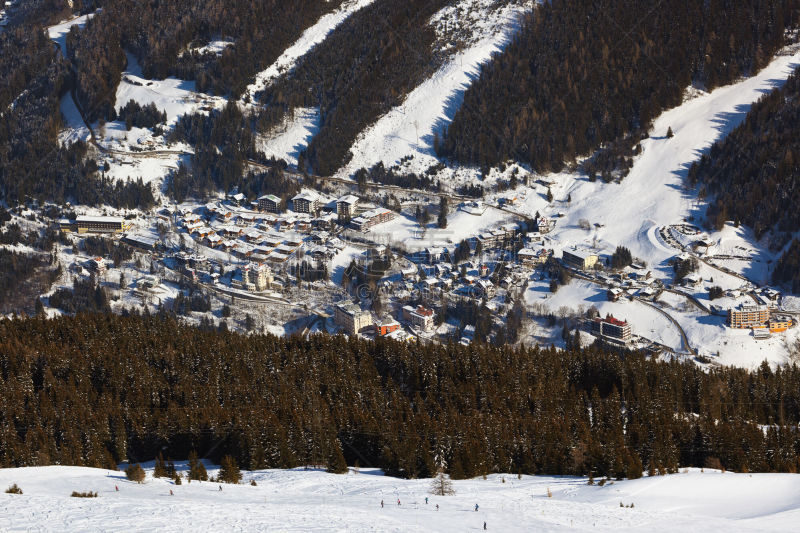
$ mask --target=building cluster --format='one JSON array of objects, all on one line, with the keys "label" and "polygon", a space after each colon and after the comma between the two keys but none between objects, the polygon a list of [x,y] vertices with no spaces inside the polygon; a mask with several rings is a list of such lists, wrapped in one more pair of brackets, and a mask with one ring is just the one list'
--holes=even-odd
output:
[{"label": "building cluster", "polygon": [[390,316],[376,318],[371,311],[362,309],[357,303],[343,303],[337,305],[334,310],[334,321],[337,326],[350,335],[363,334],[405,340],[411,336],[403,330],[401,322],[418,332],[431,332],[434,327],[434,310],[421,306],[406,306],[401,309],[398,320]]},{"label": "building cluster", "polygon": [[753,329],[754,333],[757,337],[768,335],[770,333],[783,332],[793,326],[793,321],[791,317],[779,315],[772,316],[770,306],[763,304],[754,304],[742,304],[737,307],[729,310],[728,321],[730,327],[734,329]]}]

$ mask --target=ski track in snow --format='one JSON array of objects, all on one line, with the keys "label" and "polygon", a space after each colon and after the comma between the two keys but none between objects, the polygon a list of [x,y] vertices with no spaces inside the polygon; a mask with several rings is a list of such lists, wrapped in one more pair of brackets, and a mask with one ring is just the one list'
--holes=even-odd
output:
[{"label": "ski track in snow", "polygon": [[348,0],[342,4],[340,8],[323,16],[312,26],[305,30],[299,39],[287,49],[283,53],[271,66],[257,75],[254,83],[247,87],[245,94],[253,94],[258,91],[262,90],[283,73],[292,69],[298,59],[302,57],[316,45],[322,42],[328,35],[332,31],[354,13],[374,2],[376,0]]},{"label": "ski track in snow", "polygon": [[[686,473],[588,486],[585,478],[501,475],[452,482],[457,495],[442,497],[429,494],[430,480],[404,480],[383,476],[379,470],[365,469],[340,476],[319,471],[275,470],[244,472],[243,484],[236,486],[194,482],[176,487],[170,480],[152,478],[152,463],[148,463],[148,480],[140,485],[127,481],[121,471],[59,466],[0,470],[0,487],[16,483],[25,491],[23,495],[0,494],[0,516],[3,531],[94,531],[99,530],[176,531],[219,530],[246,531],[459,531],[482,530],[484,520],[489,531],[640,531],[646,529],[669,531],[790,531],[800,516],[800,477],[789,474],[741,474],[692,469]],[[68,496],[74,490],[99,492],[99,498],[81,499]],[[632,508],[620,508],[619,503],[636,505]],[[211,476],[217,473],[212,465],[208,465]],[[256,488],[249,485],[250,479],[258,481]]]}]

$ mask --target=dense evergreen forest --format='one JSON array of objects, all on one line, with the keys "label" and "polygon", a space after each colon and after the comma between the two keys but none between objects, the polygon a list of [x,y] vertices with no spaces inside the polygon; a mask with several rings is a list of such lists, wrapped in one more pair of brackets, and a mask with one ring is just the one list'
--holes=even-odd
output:
[{"label": "dense evergreen forest", "polygon": [[[267,190],[285,199],[299,192],[297,181],[284,179],[285,162],[265,157],[263,153],[257,151],[251,122],[232,100],[221,110],[215,110],[206,115],[202,114],[186,115],[180,118],[175,128],[169,135],[169,140],[190,143],[194,148],[189,167],[180,162],[178,169],[170,177],[167,190],[172,197],[181,202],[189,196],[202,197],[217,190],[230,191],[236,189],[252,200]],[[268,166],[269,170],[257,173],[246,172],[249,159]]]},{"label": "dense evergreen forest", "polygon": [[80,314],[76,317],[11,319],[0,322],[0,465],[15,466],[53,463],[110,467],[123,460],[144,461],[163,450],[165,458],[186,458],[192,450],[214,459],[229,453],[247,468],[286,467],[308,464],[341,465],[344,461],[382,467],[393,475],[411,477],[432,475],[437,455],[445,459],[452,477],[474,476],[491,471],[639,477],[643,470],[672,473],[680,466],[719,464],[738,471],[797,471],[800,454],[800,369],[794,366],[773,371],[765,363],[756,372],[725,368],[699,369],[694,363],[662,362],[634,354],[616,355],[592,348],[551,349],[374,342],[323,335],[308,339],[212,332],[181,325],[172,318]]},{"label": "dense evergreen forest", "polygon": [[[74,26],[67,37],[67,52],[77,71],[77,89],[79,98],[89,118],[115,119],[114,104],[116,89],[127,62],[125,52],[130,52],[140,63],[145,77],[159,80],[172,74],[182,79],[196,80],[198,91],[239,96],[257,73],[273,63],[288,46],[322,15],[335,9],[341,4],[341,0],[295,0],[288,2],[281,0],[174,0],[167,2],[141,2],[137,0],[107,0],[102,3],[103,10],[92,18],[82,30]],[[195,50],[214,38],[234,42],[220,53],[201,53]]]},{"label": "dense evergreen forest", "polygon": [[359,133],[383,114],[402,102],[402,98],[437,67],[433,44],[437,36],[428,22],[430,17],[453,0],[377,0],[372,4],[357,12],[328,35],[327,39],[299,61],[294,71],[258,96],[264,107],[259,116],[259,130],[264,131],[278,123],[290,111],[299,107],[319,107],[321,116],[320,130],[314,137],[303,156],[300,166],[320,175],[330,175],[350,159],[349,149]]},{"label": "dense evergreen forest", "polygon": [[784,30],[797,21],[798,0],[666,0],[649,5],[635,0],[556,0],[540,4],[526,21],[519,35],[506,49],[482,69],[479,78],[467,90],[463,104],[443,138],[436,143],[440,155],[473,165],[492,166],[511,159],[530,164],[537,171],[557,171],[569,160],[624,139],[624,143],[614,145],[614,157],[605,157],[604,168],[590,168],[589,173],[624,170],[632,147],[645,135],[653,119],[663,110],[681,103],[684,89],[693,82],[711,89],[761,69],[784,42]]},{"label": "dense evergreen forest", "polygon": [[10,27],[0,35],[0,107],[3,111],[0,123],[0,193],[5,201],[11,204],[32,199],[61,202],[70,201],[92,205],[103,203],[119,207],[149,207],[155,203],[150,187],[140,182],[113,182],[103,177],[93,159],[87,159],[87,145],[79,142],[68,147],[58,145],[58,133],[61,126],[60,99],[71,87],[73,79],[69,66],[55,47],[42,27],[34,24],[32,28],[26,25]]}]

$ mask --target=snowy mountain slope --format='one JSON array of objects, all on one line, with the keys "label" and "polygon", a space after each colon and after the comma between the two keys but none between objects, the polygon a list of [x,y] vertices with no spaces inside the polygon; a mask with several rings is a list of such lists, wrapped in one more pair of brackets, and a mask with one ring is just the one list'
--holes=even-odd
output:
[{"label": "snowy mountain slope", "polygon": [[[485,521],[488,531],[577,531],[600,530],[639,531],[650,528],[665,531],[792,531],[800,514],[800,477],[789,474],[740,474],[693,470],[681,474],[588,486],[584,478],[500,475],[454,482],[456,495],[444,497],[429,495],[430,480],[404,480],[382,476],[378,471],[363,469],[359,474],[335,475],[318,471],[272,470],[244,473],[244,484],[254,478],[258,485],[224,485],[220,492],[217,483],[197,482],[175,486],[170,481],[149,478],[141,486],[127,481],[123,473],[89,468],[55,466],[0,470],[0,487],[16,483],[25,491],[23,495],[0,494],[0,516],[5,531],[42,530],[48,531],[149,530],[195,531],[199,530],[252,531],[459,531],[482,530]],[[68,497],[72,491],[98,491],[98,498],[86,499]]]},{"label": "snowy mountain slope", "polygon": [[269,67],[257,75],[255,81],[246,88],[245,95],[253,96],[256,92],[262,90],[283,73],[291,70],[297,60],[304,55],[312,48],[323,41],[328,34],[355,12],[370,4],[376,0],[350,0],[345,2],[335,11],[322,16],[317,23],[305,30],[301,37],[291,46]]},{"label": "snowy mountain slope", "polygon": [[[559,184],[552,189],[556,199],[555,209],[561,209],[557,202],[571,197],[571,203],[563,206],[567,217],[559,221],[553,236],[563,244],[576,243],[589,244],[595,237],[609,247],[619,245],[628,246],[635,256],[645,258],[655,267],[675,253],[658,241],[653,228],[681,222],[688,217],[701,215],[696,192],[684,190],[684,180],[689,166],[716,141],[724,137],[743,120],[752,103],[766,92],[782,84],[800,61],[800,52],[790,56],[779,56],[758,74],[739,83],[720,88],[664,113],[655,121],[650,138],[642,142],[643,153],[636,158],[630,174],[619,184],[590,183],[584,176],[565,174],[554,177]],[[542,197],[535,197],[525,206],[528,212],[553,210]],[[577,226],[580,219],[604,225],[589,234]],[[670,139],[666,138],[666,131],[671,126],[675,135]],[[761,249],[757,243],[748,243],[752,249]]]},{"label": "snowy mountain slope", "polygon": [[[682,222],[689,217],[703,219],[704,204],[697,198],[697,191],[683,188],[688,167],[716,141],[724,137],[744,119],[752,103],[763,94],[780,85],[800,63],[800,53],[779,56],[755,76],[692,99],[662,114],[655,122],[650,138],[642,142],[643,153],[635,159],[631,173],[619,184],[605,184],[600,180],[592,183],[583,175],[568,173],[545,176],[544,180],[552,182],[553,202],[549,204],[545,198],[546,186],[538,184],[526,191],[519,191],[522,212],[533,215],[536,211],[552,216],[563,213],[550,237],[558,257],[560,250],[577,246],[588,248],[595,246],[601,254],[611,254],[617,245],[626,246],[637,256],[648,262],[648,268],[658,277],[668,280],[672,279],[672,267],[666,262],[680,252],[661,241],[658,228]],[[756,340],[748,330],[732,332],[724,326],[724,318],[699,315],[689,312],[674,312],[673,316],[685,330],[691,345],[705,355],[718,356],[717,362],[752,368],[767,358],[772,364],[786,361],[785,341],[792,342],[798,335],[796,329],[765,341]],[[633,321],[634,332],[677,348],[680,344],[670,331],[666,336],[658,316],[652,319],[629,306],[625,309],[605,301],[596,288],[587,288],[583,282],[573,282],[566,295],[546,296],[545,303],[552,307],[566,305],[574,309],[596,305],[603,313],[610,312]],[[750,255],[750,260],[724,263],[755,281],[764,282],[768,277],[768,264],[775,256],[754,238],[748,228],[727,226],[720,231],[709,234],[717,253],[736,252]],[[699,273],[705,281],[697,296],[713,284],[736,289],[745,282],[704,265]],[[528,302],[540,299],[534,286],[529,289]],[[581,220],[589,221],[591,230],[581,229]],[[665,134],[670,126],[676,135],[669,140]]]},{"label": "snowy mountain slope", "polygon": [[[471,34],[463,49],[454,53],[437,72],[408,95],[402,105],[393,109],[362,133],[351,148],[353,159],[337,173],[341,177],[347,177],[360,168],[368,168],[379,161],[390,167],[406,156],[411,155],[415,157],[408,170],[421,172],[438,162],[433,149],[434,135],[439,134],[452,119],[463,99],[463,95],[474,77],[478,75],[481,65],[489,60],[494,53],[499,52],[518,29],[521,15],[531,9],[532,3],[514,4],[499,4],[490,0],[463,0],[454,6],[449,6],[438,13],[431,22],[440,33],[450,24],[449,30],[456,35],[467,32],[467,28],[454,28],[460,15],[462,23],[473,19],[476,23],[469,28]],[[442,46],[446,52],[454,48],[447,41]]]}]

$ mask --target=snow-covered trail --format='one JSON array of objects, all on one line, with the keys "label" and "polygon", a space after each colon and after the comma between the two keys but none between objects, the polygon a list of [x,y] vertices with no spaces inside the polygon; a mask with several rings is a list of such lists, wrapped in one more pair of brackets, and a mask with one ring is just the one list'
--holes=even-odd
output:
[{"label": "snow-covered trail", "polygon": [[48,28],[48,34],[51,39],[58,44],[59,47],[62,54],[66,54],[66,37],[72,27],[75,26],[82,28],[90,18],[94,16],[93,13],[76,17]]},{"label": "snow-covered trail", "polygon": [[244,94],[248,94],[252,96],[258,91],[262,90],[283,73],[292,69],[298,59],[302,57],[316,45],[322,42],[328,35],[332,31],[354,13],[376,0],[348,0],[342,4],[340,8],[323,16],[312,26],[305,30],[299,39],[288,48],[284,52],[273,64],[263,71],[257,74],[254,82],[248,86]]},{"label": "snow-covered trail", "polygon": [[[578,220],[583,219],[604,225],[590,234],[601,242],[625,245],[636,255],[657,264],[675,254],[655,239],[653,227],[677,223],[692,215],[698,216],[696,193],[684,189],[688,168],[715,142],[723,138],[742,122],[753,103],[762,95],[781,85],[800,63],[800,52],[787,56],[779,56],[755,76],[735,84],[719,88],[665,112],[656,120],[650,138],[641,142],[643,153],[636,158],[631,173],[619,184],[590,183],[586,178],[569,175],[559,176],[562,197],[571,196],[567,217],[559,221],[553,236],[563,242],[587,242],[587,232],[578,228]],[[528,205],[528,210],[545,209],[546,204]],[[666,132],[671,126],[675,137],[667,139]]]},{"label": "snow-covered trail", "polygon": [[[519,27],[522,14],[529,11],[529,6],[507,5],[500,8],[483,6],[485,13],[481,26],[473,29],[479,36],[475,43],[450,58],[433,76],[422,83],[407,96],[402,105],[394,108],[360,134],[351,149],[354,156],[347,165],[337,172],[338,177],[347,177],[360,168],[368,168],[381,161],[387,166],[395,165],[403,156],[414,155],[415,160],[411,165],[419,172],[438,162],[433,147],[435,134],[441,134],[446,125],[450,123],[463,101],[464,93],[478,74],[482,65],[490,60],[493,54],[501,51]],[[475,3],[468,0],[467,5]]]},{"label": "snow-covered trail", "polygon": [[[640,531],[648,528],[666,531],[790,531],[800,516],[800,477],[788,474],[740,474],[693,470],[675,475],[588,486],[585,478],[500,475],[454,482],[455,495],[442,497],[429,494],[430,480],[404,480],[382,476],[378,470],[364,469],[343,476],[318,471],[272,470],[244,473],[244,483],[237,486],[194,482],[176,487],[170,480],[148,478],[143,485],[128,482],[122,472],[74,467],[38,467],[0,470],[0,488],[16,483],[25,491],[23,495],[0,494],[0,522],[4,531],[88,531],[107,530],[186,531],[209,530],[240,531],[362,531],[417,532],[482,530],[485,521],[488,531]],[[70,498],[71,491],[98,491],[98,499]],[[258,486],[248,485],[253,478]]]}]

